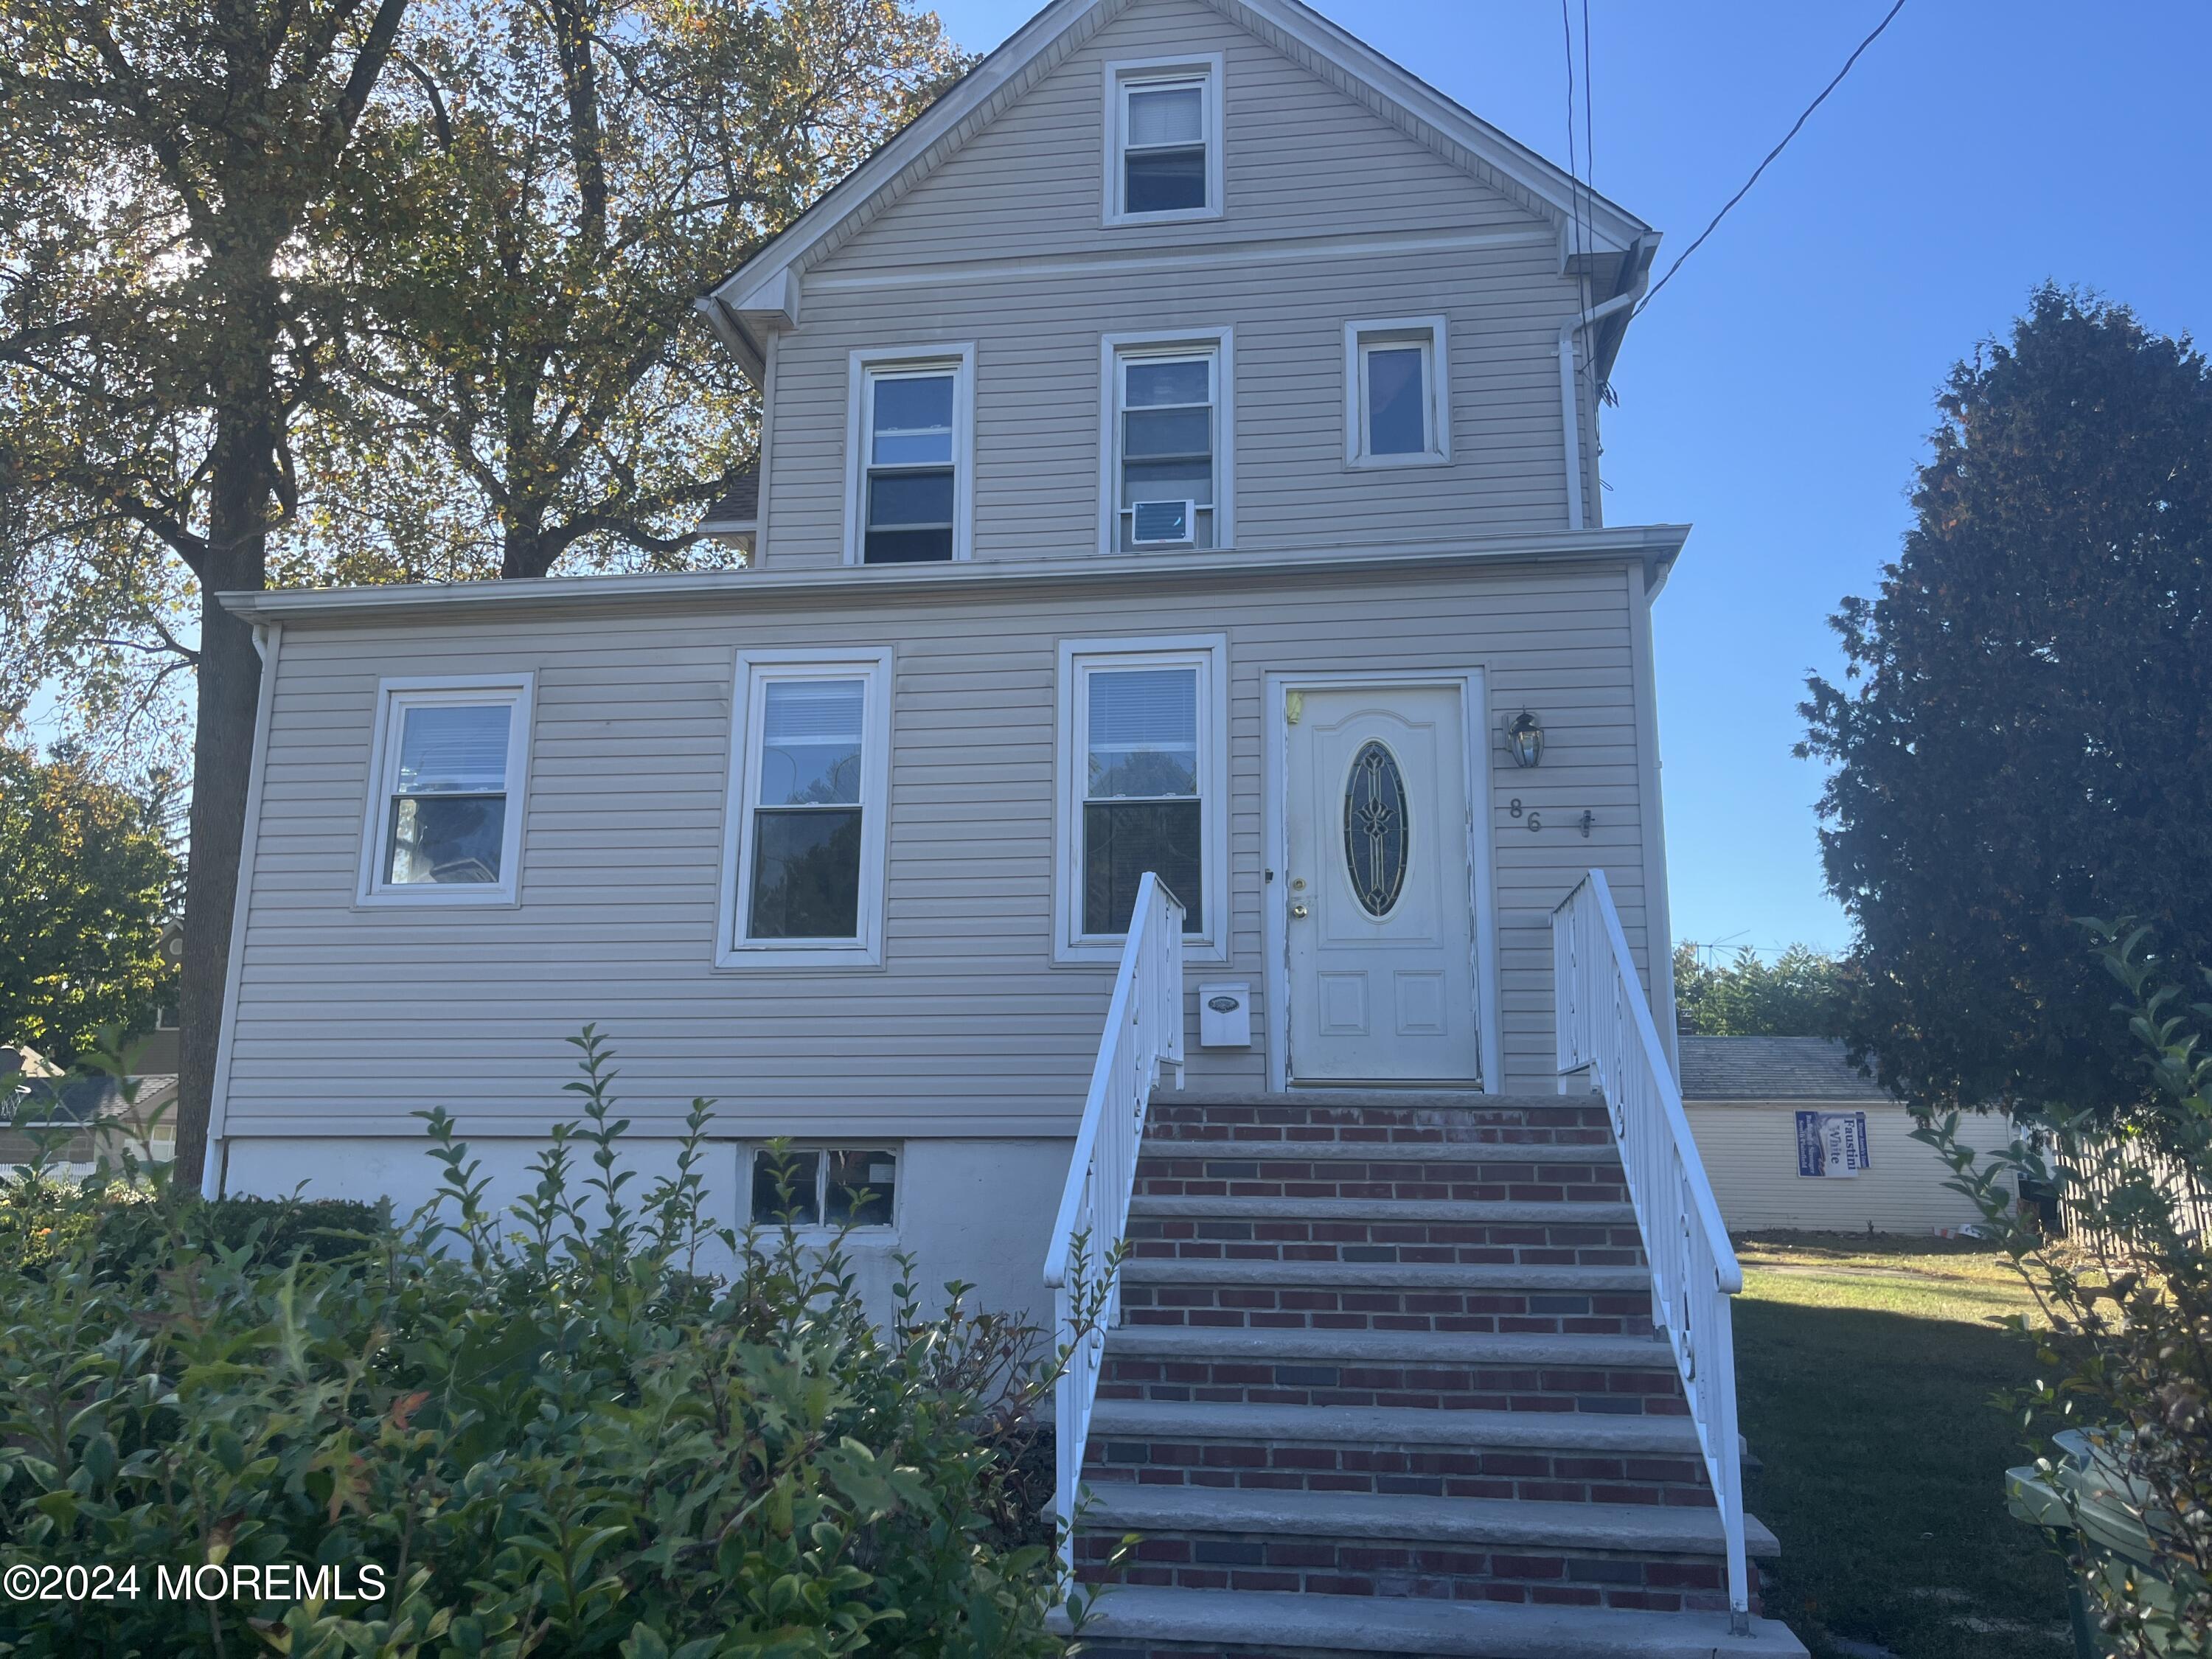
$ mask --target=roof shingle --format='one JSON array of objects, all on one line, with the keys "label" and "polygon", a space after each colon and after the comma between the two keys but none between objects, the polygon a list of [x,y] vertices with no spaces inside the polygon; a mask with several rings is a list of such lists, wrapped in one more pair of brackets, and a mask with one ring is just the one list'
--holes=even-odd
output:
[{"label": "roof shingle", "polygon": [[1730,1036],[1683,1036],[1680,1038],[1682,1097],[1688,1103],[1821,1102],[1889,1102],[1891,1097],[1873,1081],[1848,1065],[1841,1042],[1820,1037]]},{"label": "roof shingle", "polygon": [[732,474],[722,495],[705,510],[701,520],[701,528],[750,527],[757,523],[759,477],[757,468]]}]

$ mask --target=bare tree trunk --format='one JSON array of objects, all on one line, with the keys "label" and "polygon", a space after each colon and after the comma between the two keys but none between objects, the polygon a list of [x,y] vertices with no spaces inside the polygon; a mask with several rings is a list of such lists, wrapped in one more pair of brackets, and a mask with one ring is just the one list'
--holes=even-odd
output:
[{"label": "bare tree trunk", "polygon": [[175,1180],[187,1191],[198,1188],[204,1165],[232,933],[261,671],[250,627],[223,609],[216,597],[221,591],[264,586],[271,453],[276,435],[272,397],[256,410],[227,412],[221,417],[207,568],[200,573],[201,624],[190,852],[181,970]]}]

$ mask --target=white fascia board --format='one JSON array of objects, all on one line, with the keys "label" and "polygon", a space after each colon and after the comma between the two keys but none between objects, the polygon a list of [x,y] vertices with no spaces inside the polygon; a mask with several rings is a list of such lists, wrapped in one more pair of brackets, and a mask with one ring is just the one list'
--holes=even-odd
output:
[{"label": "white fascia board", "polygon": [[740,323],[754,335],[797,326],[801,307],[799,273],[787,264],[767,272],[740,294],[718,294],[715,297],[733,312]]},{"label": "white fascia board", "polygon": [[1179,555],[1074,555],[1031,561],[981,560],[922,565],[836,566],[802,570],[748,569],[624,576],[591,576],[312,589],[234,591],[217,595],[227,611],[252,622],[411,613],[452,617],[491,611],[599,607],[623,603],[692,605],[706,599],[811,600],[826,605],[871,604],[881,596],[1044,589],[1066,586],[1311,576],[1348,569],[1467,569],[1516,563],[1637,562],[1654,584],[1678,555],[1690,532],[1686,525],[1658,525],[1463,538],[1455,541],[1297,552],[1213,550]]},{"label": "white fascia board", "polygon": [[726,348],[730,351],[750,381],[757,388],[765,388],[765,355],[757,342],[744,331],[732,312],[720,301],[710,295],[696,298],[693,304]]}]

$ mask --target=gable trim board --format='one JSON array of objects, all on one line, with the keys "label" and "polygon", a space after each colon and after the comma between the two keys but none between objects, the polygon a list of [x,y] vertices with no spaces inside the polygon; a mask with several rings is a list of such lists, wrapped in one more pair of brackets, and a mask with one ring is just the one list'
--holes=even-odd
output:
[{"label": "gable trim board", "polygon": [[[757,383],[765,380],[765,339],[799,321],[805,274],[939,167],[1129,5],[1133,0],[1054,0],[734,272],[694,303]],[[1658,236],[1641,221],[1296,0],[1203,0],[1216,12],[1355,100],[1413,140],[1547,221],[1557,232],[1562,270],[1578,256],[1629,256],[1646,264]]]},{"label": "gable trim board", "polygon": [[470,616],[485,610],[556,611],[635,604],[686,610],[708,599],[866,604],[895,591],[939,594],[971,588],[981,590],[1214,580],[1224,575],[1310,578],[1328,571],[1473,568],[1520,563],[1633,562],[1643,564],[1647,593],[1659,591],[1688,536],[1689,526],[1662,525],[1466,538],[1455,542],[1342,550],[1328,556],[1214,550],[1183,555],[1109,555],[1029,562],[975,561],[925,566],[839,566],[811,570],[734,570],[622,577],[590,576],[314,589],[228,591],[217,596],[226,609],[247,622],[420,615],[426,620]]}]

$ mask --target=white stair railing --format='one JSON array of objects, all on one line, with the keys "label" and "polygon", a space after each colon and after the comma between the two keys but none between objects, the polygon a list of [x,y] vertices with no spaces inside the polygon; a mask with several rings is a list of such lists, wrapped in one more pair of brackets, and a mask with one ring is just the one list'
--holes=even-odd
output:
[{"label": "white stair railing", "polygon": [[[1749,1601],[1730,1302],[1743,1279],[1682,1106],[1679,1086],[1656,1027],[1603,872],[1592,870],[1553,913],[1558,1068],[1562,1079],[1583,1071],[1607,1103],[1650,1267],[1655,1322],[1662,1327],[1674,1352],[1724,1528],[1731,1623],[1739,1634],[1748,1632]],[[1655,960],[1654,972],[1669,969],[1663,955]]]},{"label": "white stair railing", "polygon": [[1054,1341],[1071,1348],[1054,1393],[1056,1454],[1055,1505],[1062,1564],[1072,1571],[1074,1519],[1085,1446],[1102,1365],[1104,1332],[1120,1322],[1118,1250],[1125,1235],[1148,1103],[1164,1065],[1174,1066],[1176,1088],[1184,1081],[1183,907],[1152,872],[1141,878],[1066,1181],[1047,1255],[1042,1279],[1055,1293]]}]

